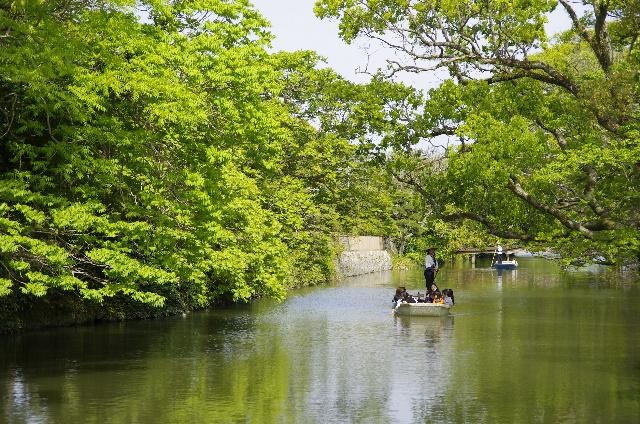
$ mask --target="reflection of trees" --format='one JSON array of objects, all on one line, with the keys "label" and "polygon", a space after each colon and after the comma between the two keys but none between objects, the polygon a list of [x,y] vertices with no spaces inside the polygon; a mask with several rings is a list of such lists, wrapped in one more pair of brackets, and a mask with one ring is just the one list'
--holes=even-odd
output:
[{"label": "reflection of trees", "polygon": [[[15,347],[13,373],[4,376],[4,392],[1,417],[9,422],[20,422],[23,416],[39,422],[125,423],[136,422],[158,422],[160,416],[163,422],[277,422],[288,397],[289,359],[278,337],[268,333],[257,333],[252,330],[253,323],[244,319],[212,320],[208,327],[197,319],[139,324],[138,331],[131,329],[137,325],[92,327],[78,330],[60,330],[58,336],[59,344],[37,347],[38,337],[23,336]],[[16,387],[20,387],[20,395],[29,401],[16,402]]]},{"label": "reflection of trees", "polygon": [[445,336],[450,337],[450,333],[453,327],[454,320],[453,316],[437,317],[401,316],[395,315],[394,320],[396,327],[401,329],[401,333],[402,337],[424,338],[427,346],[427,350],[435,350],[436,344]]},{"label": "reflection of trees", "polygon": [[46,404],[42,402],[38,398],[34,399],[31,395],[29,388],[25,383],[21,370],[16,368],[7,369],[7,377],[2,387],[2,395],[0,403],[0,421],[7,422],[37,422],[39,417],[41,417],[46,410]]},{"label": "reflection of trees", "polygon": [[[290,322],[262,320],[266,314],[255,316],[243,312],[235,314],[216,316],[212,314],[196,315],[187,320],[173,320],[63,329],[55,333],[25,334],[13,345],[14,354],[10,361],[12,372],[2,377],[4,393],[20,392],[23,402],[16,402],[17,396],[2,396],[0,421],[21,422],[143,423],[148,422],[250,422],[261,423],[284,422],[308,422],[310,417],[323,417],[324,422],[361,421],[388,415],[386,400],[390,397],[389,381],[393,379],[394,353],[378,343],[363,343],[379,333],[379,328],[371,329],[365,323],[352,322],[347,326],[353,334],[345,331],[339,317],[315,316]],[[348,343],[353,335],[364,338],[362,343]]]},{"label": "reflection of trees", "polygon": [[[406,403],[409,408],[410,415],[400,419],[401,422],[418,422],[432,416],[423,414],[425,410],[431,411],[434,406],[442,402],[450,384],[450,374],[455,354],[453,350],[454,317],[410,317],[398,316],[395,321],[400,330],[401,337],[410,338],[414,341],[423,341],[413,346],[418,346],[421,352],[417,357],[409,356],[411,369],[399,383],[401,387],[400,393],[406,394],[395,402]],[[410,351],[402,353],[410,355]],[[406,386],[415,386],[410,389]]]},{"label": "reflection of trees", "polygon": [[[480,308],[477,314],[470,313],[470,319],[456,319],[455,351],[466,353],[458,356],[452,370],[450,390],[440,404],[425,405],[419,415],[426,422],[475,422],[506,423],[539,421],[554,422],[565,419],[569,422],[628,422],[640,412],[637,372],[635,378],[629,375],[628,360],[637,360],[640,342],[626,337],[633,332],[619,326],[632,318],[622,305],[626,303],[619,300],[604,301],[591,293],[566,295],[562,289],[553,290],[533,288],[533,294],[518,290],[503,293],[502,309],[489,312]],[[501,302],[496,299],[492,304]]]},{"label": "reflection of trees", "polygon": [[[248,314],[245,310],[238,313],[228,311],[218,317],[213,313],[193,316],[186,320],[172,320],[86,327],[23,335],[12,345],[11,372],[0,377],[4,394],[19,390],[24,402],[16,402],[16,396],[3,395],[0,407],[0,421],[22,422],[25,416],[37,422],[125,423],[135,422],[247,422],[308,422],[310,417],[326,417],[328,422],[361,421],[369,418],[387,416],[385,401],[388,397],[394,354],[379,343],[348,343],[353,335],[343,329],[341,317],[314,316],[306,320],[304,314],[294,313],[295,322],[279,321],[275,313]],[[370,329],[365,323],[351,322],[347,327],[364,342],[378,335],[380,328]],[[388,320],[382,324],[388,329]]]},{"label": "reflection of trees", "polygon": [[391,271],[380,271],[361,275],[353,276],[346,278],[346,284],[350,287],[354,287],[369,288],[373,286],[392,286],[394,273]]},{"label": "reflection of trees", "polygon": [[390,365],[393,361],[391,352],[387,351],[388,346],[370,342],[376,335],[377,328],[372,328],[369,324],[356,322],[338,314],[334,316],[328,316],[320,312],[315,312],[303,319],[290,324],[284,329],[287,334],[283,337],[290,342],[289,349],[298,353],[291,360],[291,368],[296,371],[291,375],[288,404],[292,406],[289,415],[294,418],[289,422],[322,422],[331,423],[354,422],[372,422],[386,416],[385,401],[389,396],[389,381],[394,370]]}]

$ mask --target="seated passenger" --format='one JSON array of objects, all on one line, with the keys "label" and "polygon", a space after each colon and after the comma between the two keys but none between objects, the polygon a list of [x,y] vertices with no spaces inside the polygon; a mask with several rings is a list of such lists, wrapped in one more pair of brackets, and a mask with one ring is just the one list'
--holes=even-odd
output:
[{"label": "seated passenger", "polygon": [[439,292],[439,290],[436,284],[434,283],[429,287],[427,287],[427,295],[430,296],[434,292]]},{"label": "seated passenger", "polygon": [[404,302],[411,303],[417,303],[418,301],[418,299],[412,295],[411,295],[407,292],[405,292],[405,296],[403,299]]},{"label": "seated passenger", "polygon": [[435,288],[427,293],[427,295],[431,300],[433,302],[436,296],[441,298],[442,294],[435,285],[431,286]]},{"label": "seated passenger", "polygon": [[393,304],[398,303],[396,302],[404,297],[404,291],[405,293],[404,287],[398,287],[395,292],[395,294],[393,298]]},{"label": "seated passenger", "polygon": [[404,301],[407,302],[407,298],[409,295],[405,287],[401,286],[396,289],[396,291],[392,301],[393,303],[393,307],[395,308],[400,301]]},{"label": "seated passenger", "polygon": [[444,289],[443,292],[444,300],[444,304],[451,306],[455,305],[454,304],[453,294],[453,290],[451,289]]}]

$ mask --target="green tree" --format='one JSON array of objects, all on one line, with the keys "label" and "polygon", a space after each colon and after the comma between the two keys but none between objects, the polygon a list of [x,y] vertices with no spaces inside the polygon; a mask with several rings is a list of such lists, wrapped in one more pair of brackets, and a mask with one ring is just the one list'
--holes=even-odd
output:
[{"label": "green tree", "polygon": [[221,300],[245,301],[262,295],[282,299],[290,287],[325,282],[333,276],[337,233],[385,233],[391,228],[389,192],[386,176],[360,146],[373,135],[390,134],[391,114],[407,98],[392,84],[381,81],[366,85],[352,84],[321,65],[321,59],[313,52],[269,53],[268,23],[245,0],[182,1],[26,1],[0,2],[0,115],[4,117],[0,130],[0,297],[2,318],[18,323],[28,313],[54,314],[56,307],[76,320],[153,315],[204,307]]},{"label": "green tree", "polygon": [[[155,306],[163,306],[168,296],[180,309],[204,305],[225,295],[241,301],[257,295],[283,296],[287,281],[286,247],[281,241],[271,212],[263,207],[258,184],[242,167],[249,162],[256,168],[269,167],[269,139],[273,133],[272,104],[262,101],[261,94],[276,85],[279,73],[265,61],[268,39],[262,18],[245,3],[220,1],[168,3],[151,1],[138,6],[148,14],[149,22],[140,22],[131,2],[54,2],[16,2],[2,7],[3,46],[2,53],[2,110],[9,119],[3,134],[2,213],[3,295],[16,290],[28,295],[43,296],[51,289],[75,292],[82,298],[99,302],[119,294]],[[216,19],[202,20],[204,13],[209,13]]]},{"label": "green tree", "polygon": [[[432,172],[413,175],[422,187],[441,185],[440,195],[425,197],[437,217],[456,222],[472,221],[481,224],[488,234],[537,246],[552,246],[573,259],[590,260],[598,256],[615,263],[637,262],[640,254],[640,225],[638,111],[638,15],[640,8],[638,1],[585,1],[582,9],[567,1],[484,1],[462,0],[368,1],[362,2],[321,0],[316,3],[316,13],[322,18],[339,17],[341,36],[349,42],[360,36],[376,40],[405,57],[389,63],[389,73],[446,70],[452,78],[430,92],[421,115],[410,125],[424,141],[443,134],[458,138],[459,144],[446,153],[447,169],[436,175]],[[543,27],[550,12],[560,8],[572,24],[572,29],[552,40]]]}]

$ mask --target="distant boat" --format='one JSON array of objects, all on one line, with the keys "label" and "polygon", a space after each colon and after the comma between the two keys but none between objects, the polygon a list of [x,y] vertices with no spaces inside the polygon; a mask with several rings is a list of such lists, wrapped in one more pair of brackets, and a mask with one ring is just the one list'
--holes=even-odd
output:
[{"label": "distant boat", "polygon": [[437,303],[412,303],[400,302],[394,307],[394,312],[399,315],[408,316],[430,316],[435,317],[448,315],[450,311],[450,305]]},{"label": "distant boat", "polygon": [[502,247],[498,245],[496,250],[494,253],[492,260],[492,267],[496,269],[515,269],[518,267],[518,263],[516,259],[510,260],[505,260],[509,256],[504,255]]}]

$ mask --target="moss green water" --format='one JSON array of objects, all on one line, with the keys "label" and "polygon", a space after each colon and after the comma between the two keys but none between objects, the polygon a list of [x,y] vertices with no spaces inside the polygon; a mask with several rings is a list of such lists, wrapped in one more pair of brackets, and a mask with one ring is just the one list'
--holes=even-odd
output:
[{"label": "moss green water", "polygon": [[483,267],[471,269],[467,263],[444,268],[438,278],[440,286],[454,288],[457,304],[450,318],[396,318],[390,311],[390,301],[396,284],[422,290],[423,281],[419,271],[377,274],[349,279],[336,286],[298,291],[282,305],[264,301],[248,307],[203,313],[168,320],[66,328],[3,337],[0,342],[0,422],[21,423],[238,423],[617,423],[640,421],[640,296],[638,281],[625,284],[606,282],[599,274],[561,272],[554,263],[538,259],[522,259],[520,269],[500,274]]}]

